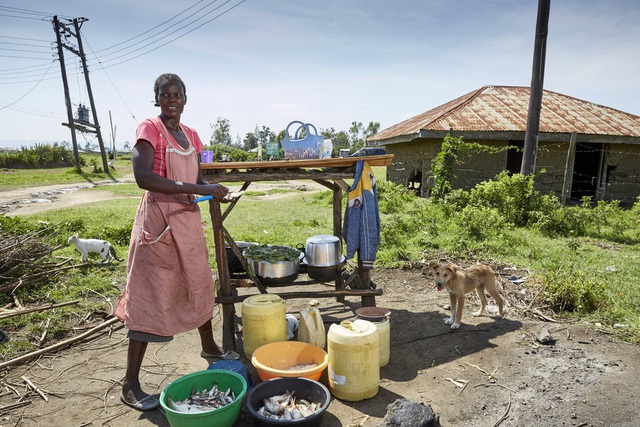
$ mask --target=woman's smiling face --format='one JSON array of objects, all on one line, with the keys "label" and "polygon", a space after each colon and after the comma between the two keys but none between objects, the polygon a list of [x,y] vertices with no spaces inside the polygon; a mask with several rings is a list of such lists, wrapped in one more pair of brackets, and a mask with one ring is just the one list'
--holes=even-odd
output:
[{"label": "woman's smiling face", "polygon": [[182,112],[187,101],[183,86],[180,82],[173,81],[169,81],[160,85],[156,96],[156,100],[159,104],[161,108],[161,112],[168,117],[179,117]]}]

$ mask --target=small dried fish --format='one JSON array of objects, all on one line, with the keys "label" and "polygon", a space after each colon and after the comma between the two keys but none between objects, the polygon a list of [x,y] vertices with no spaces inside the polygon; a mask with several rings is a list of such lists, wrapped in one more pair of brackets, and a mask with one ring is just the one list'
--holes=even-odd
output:
[{"label": "small dried fish", "polygon": [[282,420],[295,420],[304,418],[314,414],[318,411],[321,406],[320,404],[312,403],[304,399],[300,399],[296,402],[293,392],[286,391],[284,395],[278,395],[263,399],[263,405],[258,409],[257,413],[267,419]]},{"label": "small dried fish", "polygon": [[213,383],[210,390],[205,389],[201,391],[192,391],[191,395],[182,401],[174,401],[168,395],[167,398],[169,408],[179,412],[191,413],[195,413],[211,411],[225,406],[233,402],[236,398],[235,392],[229,388],[225,391],[220,390],[217,383]]}]

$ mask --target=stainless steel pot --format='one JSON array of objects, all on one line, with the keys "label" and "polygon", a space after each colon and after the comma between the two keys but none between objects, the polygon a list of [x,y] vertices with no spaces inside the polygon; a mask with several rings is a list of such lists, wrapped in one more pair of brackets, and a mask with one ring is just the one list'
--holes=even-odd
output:
[{"label": "stainless steel pot", "polygon": [[308,266],[317,267],[326,267],[338,265],[342,260],[342,247],[340,239],[336,236],[332,235],[318,235],[307,238],[305,249],[305,261]]},{"label": "stainless steel pot", "polygon": [[311,266],[307,265],[306,270],[307,273],[310,278],[318,281],[327,282],[333,281],[337,279],[342,275],[344,268],[345,261],[345,257],[343,255],[341,262],[335,265],[331,266],[324,266],[320,267],[316,266]]},{"label": "stainless steel pot", "polygon": [[268,261],[252,259],[246,256],[246,251],[245,255],[249,270],[249,274],[255,275],[263,285],[268,286],[286,285],[296,280],[299,274],[300,264],[300,259],[293,260],[279,261],[272,263]]}]

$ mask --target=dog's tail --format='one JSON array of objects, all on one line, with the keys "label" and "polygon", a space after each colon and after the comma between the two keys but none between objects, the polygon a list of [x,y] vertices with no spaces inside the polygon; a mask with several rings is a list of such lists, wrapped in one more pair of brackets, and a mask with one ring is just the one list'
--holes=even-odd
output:
[{"label": "dog's tail", "polygon": [[113,246],[110,246],[110,247],[109,251],[112,257],[116,260],[120,262],[124,261],[118,257]]}]

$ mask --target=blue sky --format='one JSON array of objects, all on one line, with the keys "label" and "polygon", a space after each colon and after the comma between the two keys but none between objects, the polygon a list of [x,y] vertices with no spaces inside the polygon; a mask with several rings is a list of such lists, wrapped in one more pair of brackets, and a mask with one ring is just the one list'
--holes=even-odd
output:
[{"label": "blue sky", "polygon": [[[322,129],[347,130],[353,121],[381,123],[381,130],[486,85],[530,86],[537,10],[537,0],[395,0],[218,0],[172,0],[114,0],[94,1],[4,0],[0,8],[0,140],[23,141],[70,141],[70,130],[60,124],[67,121],[59,62],[53,60],[50,42],[55,40],[52,24],[44,14],[88,18],[81,30],[90,68],[90,78],[104,142],[111,140],[110,111],[118,144],[133,140],[137,123],[159,111],[153,104],[153,82],[161,72],[179,73],[187,85],[188,102],[182,121],[196,128],[205,142],[211,138],[211,126],[220,116],[230,121],[232,138],[243,137],[257,126],[267,126],[277,133],[293,120],[309,122]],[[551,0],[544,88],[640,116],[640,3],[636,0]],[[76,56],[65,51],[73,111],[79,103],[90,104]],[[78,134],[78,142],[95,141],[95,136]]]}]

